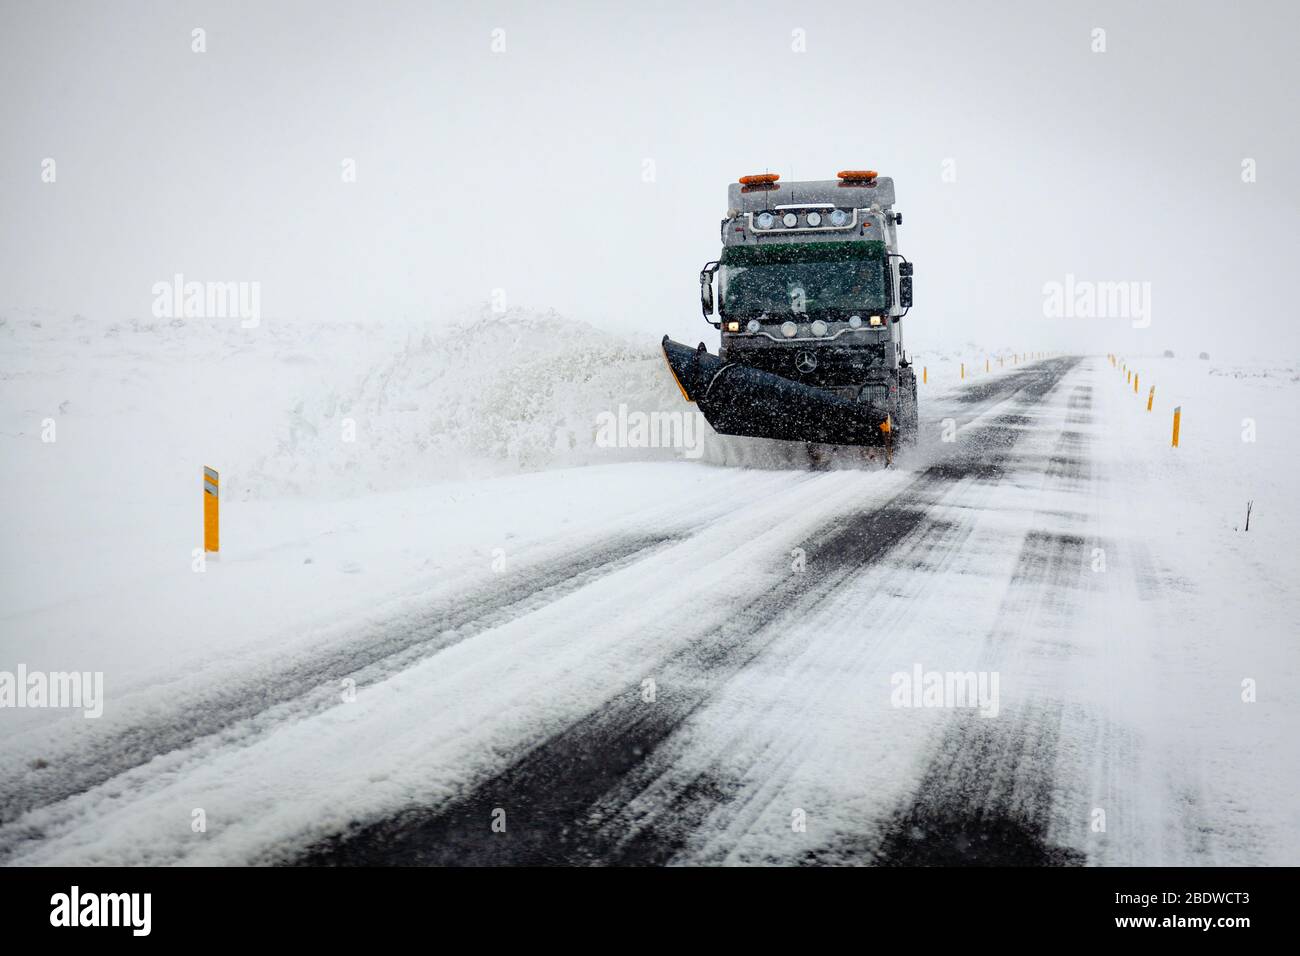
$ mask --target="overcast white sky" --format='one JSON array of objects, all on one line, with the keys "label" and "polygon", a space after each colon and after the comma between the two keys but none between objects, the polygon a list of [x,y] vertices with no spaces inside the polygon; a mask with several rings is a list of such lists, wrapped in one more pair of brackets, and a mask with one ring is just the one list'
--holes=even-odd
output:
[{"label": "overcast white sky", "polygon": [[[0,1],[0,307],[38,307],[110,317],[149,317],[153,284],[181,271],[189,279],[261,282],[264,321],[352,317],[439,317],[505,290],[509,304],[546,308],[650,337],[717,340],[698,315],[697,272],[716,253],[728,181],[770,168],[788,179],[827,178],[843,167],[874,168],[896,179],[903,251],[916,262],[917,306],[906,321],[914,348],[963,343],[1139,352],[1167,347],[1295,358],[1300,342],[1293,290],[1300,202],[1298,3],[652,3],[30,2]],[[1070,273],[1082,280],[1151,282],[1151,328],[1137,331],[1124,319],[1046,319],[1042,285]],[[56,159],[57,182],[41,182],[41,161]],[[356,159],[357,183],[341,182],[343,159]],[[193,28],[206,29],[206,53],[191,52]],[[1257,161],[1257,182],[1242,183],[1243,159]],[[1091,51],[1096,27],[1106,29],[1106,52]],[[806,53],[792,50],[793,30],[804,30]],[[504,30],[505,52],[492,52],[493,30]],[[941,178],[949,158],[957,181]]]}]

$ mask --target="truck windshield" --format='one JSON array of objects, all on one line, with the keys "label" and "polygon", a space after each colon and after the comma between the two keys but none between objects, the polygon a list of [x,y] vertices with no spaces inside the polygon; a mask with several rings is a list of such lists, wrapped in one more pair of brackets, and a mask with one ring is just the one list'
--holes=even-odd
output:
[{"label": "truck windshield", "polygon": [[721,261],[722,309],[728,315],[771,313],[807,314],[832,311],[884,311],[889,305],[884,243],[875,240],[838,243],[799,243],[734,246],[725,247]]}]

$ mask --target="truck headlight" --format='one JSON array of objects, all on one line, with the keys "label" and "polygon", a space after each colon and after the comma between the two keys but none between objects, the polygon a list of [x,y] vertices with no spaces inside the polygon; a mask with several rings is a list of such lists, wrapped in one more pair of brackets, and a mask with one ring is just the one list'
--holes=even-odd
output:
[{"label": "truck headlight", "polygon": [[826,336],[828,329],[827,324],[821,320],[815,320],[811,325],[811,330],[814,336]]},{"label": "truck headlight", "polygon": [[763,212],[758,215],[756,219],[756,223],[760,229],[770,229],[774,226],[775,218],[771,213]]},{"label": "truck headlight", "polygon": [[798,330],[796,324],[791,321],[787,321],[782,324],[781,329],[783,335],[788,338],[792,338],[796,336]]},{"label": "truck headlight", "polygon": [[848,321],[850,328],[855,329],[861,328],[862,324],[862,319],[860,315],[854,315],[850,317]]},{"label": "truck headlight", "polygon": [[798,222],[798,218],[796,214],[792,213],[786,213],[782,219],[784,225],[788,228],[792,228],[796,226]]},{"label": "truck headlight", "polygon": [[807,222],[810,227],[818,227],[821,223],[821,214],[814,211],[807,214]]},{"label": "truck headlight", "polygon": [[761,325],[757,319],[751,319],[747,324],[747,331],[751,333],[756,333],[760,331]]},{"label": "truck headlight", "polygon": [[835,209],[830,215],[830,221],[833,226],[841,227],[847,224],[849,220],[849,214],[842,209]]}]

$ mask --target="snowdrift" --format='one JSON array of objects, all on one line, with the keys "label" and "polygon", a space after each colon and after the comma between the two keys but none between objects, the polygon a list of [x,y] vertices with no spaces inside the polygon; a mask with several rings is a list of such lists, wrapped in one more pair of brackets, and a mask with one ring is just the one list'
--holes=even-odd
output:
[{"label": "snowdrift", "polygon": [[673,448],[602,447],[598,442],[600,415],[617,415],[620,403],[643,412],[684,410],[653,343],[632,344],[553,313],[536,314],[516,310],[499,315],[486,313],[440,328],[411,329],[373,362],[312,389],[283,413],[273,448],[252,461],[244,485],[257,494],[388,489],[440,478],[465,477],[625,460],[680,457]]},{"label": "snowdrift", "polygon": [[5,436],[39,442],[42,424],[52,420],[66,450],[88,468],[107,458],[141,465],[129,477],[133,489],[149,483],[146,474],[210,464],[221,469],[225,493],[245,499],[300,495],[342,496],[407,487],[428,481],[633,460],[700,458],[699,440],[672,448],[626,427],[629,418],[695,416],[666,375],[657,340],[630,342],[551,312],[510,311],[498,315],[485,310],[442,322],[283,323],[265,319],[258,328],[242,329],[237,321],[190,320],[115,322],[11,312],[0,316],[0,348],[6,359],[0,386]]}]

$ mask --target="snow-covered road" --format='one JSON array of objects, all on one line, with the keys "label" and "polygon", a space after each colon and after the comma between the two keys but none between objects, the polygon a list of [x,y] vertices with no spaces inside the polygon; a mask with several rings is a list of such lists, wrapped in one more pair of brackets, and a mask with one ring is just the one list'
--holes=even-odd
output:
[{"label": "snow-covered road", "polygon": [[[923,440],[888,469],[835,461],[828,469],[752,470],[685,462],[627,464],[493,480],[483,493],[526,497],[530,509],[599,495],[605,504],[524,537],[503,562],[375,602],[364,616],[342,614],[306,641],[182,670],[167,682],[139,682],[100,720],[29,721],[0,743],[0,861],[7,863],[1070,863],[1113,864],[1295,863],[1293,701],[1241,704],[1242,677],[1294,678],[1295,656],[1276,650],[1278,621],[1249,616],[1253,589],[1243,584],[1237,604],[1209,591],[1177,541],[1155,533],[1169,517],[1161,498],[1189,492],[1139,445],[1154,446],[1104,358],[1053,358],[923,397]],[[978,700],[923,693],[929,675],[970,675]],[[1254,566],[1220,575],[1269,587]],[[451,498],[438,522],[467,506]]]}]

